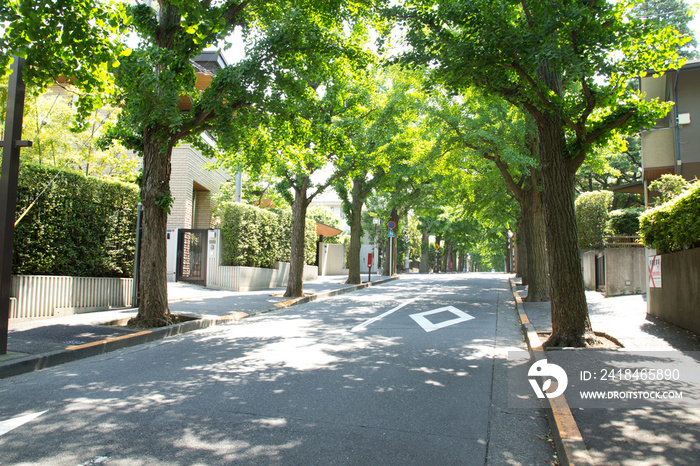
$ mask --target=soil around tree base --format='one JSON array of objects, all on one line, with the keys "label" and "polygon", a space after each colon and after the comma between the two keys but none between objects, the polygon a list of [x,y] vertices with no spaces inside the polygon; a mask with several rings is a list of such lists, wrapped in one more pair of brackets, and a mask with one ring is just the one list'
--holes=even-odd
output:
[{"label": "soil around tree base", "polygon": [[602,332],[594,332],[585,336],[570,338],[566,335],[554,335],[554,339],[551,332],[538,332],[538,335],[543,342],[543,346],[548,350],[553,350],[567,348],[580,348],[603,349],[618,349],[624,347],[617,339]]}]

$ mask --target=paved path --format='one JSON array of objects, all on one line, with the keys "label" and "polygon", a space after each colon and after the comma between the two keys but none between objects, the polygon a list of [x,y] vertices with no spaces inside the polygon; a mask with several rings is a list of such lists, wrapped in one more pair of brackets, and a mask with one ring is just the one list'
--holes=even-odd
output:
[{"label": "paved path", "polygon": [[[543,414],[538,410],[513,410],[506,408],[506,351],[524,348],[506,277],[500,274],[469,274],[465,275],[410,276],[372,288],[246,319],[237,323],[202,330],[31,373],[0,380],[0,456],[3,464],[105,465],[162,464],[475,464],[545,464],[553,458]],[[8,419],[20,426],[2,433]]]},{"label": "paved path", "polygon": [[[638,379],[627,381],[616,380],[605,389],[637,392],[670,390],[675,391],[682,390],[685,398],[681,400],[655,401],[640,401],[628,400],[610,403],[602,407],[603,402],[591,403],[590,407],[572,407],[572,412],[594,464],[634,466],[649,465],[683,465],[700,464],[700,338],[696,335],[647,315],[644,296],[638,295],[605,298],[601,293],[589,291],[587,297],[591,322],[594,331],[603,332],[619,341],[625,348],[612,351],[580,350],[576,352],[548,351],[549,361],[558,362],[569,372],[569,387],[565,394],[571,404],[576,403],[570,391],[584,384],[576,377],[583,369],[595,374],[612,367],[646,369],[650,362],[663,363],[665,367],[678,370],[681,380],[655,382]],[[550,303],[525,303],[523,305],[528,317],[538,331],[551,331]]]}]

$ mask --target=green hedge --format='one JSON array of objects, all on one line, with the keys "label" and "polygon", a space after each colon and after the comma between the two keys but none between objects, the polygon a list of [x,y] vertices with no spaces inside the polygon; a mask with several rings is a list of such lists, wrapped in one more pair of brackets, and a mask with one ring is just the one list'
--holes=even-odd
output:
[{"label": "green hedge", "polygon": [[606,229],[607,233],[614,236],[634,236],[638,235],[639,229],[639,217],[643,211],[643,208],[627,208],[623,209],[615,210],[609,213]]},{"label": "green hedge", "polygon": [[[241,203],[225,202],[217,206],[222,238],[222,252],[221,265],[228,266],[236,265],[241,266],[272,268],[276,261],[288,262],[290,258],[292,221],[291,211],[287,209],[278,209],[268,210]],[[314,264],[316,259],[316,246],[315,223],[312,219],[306,219],[305,258],[307,264]]]},{"label": "green hedge", "polygon": [[[80,173],[65,170],[59,174],[59,168],[23,163],[20,169],[18,188],[17,217],[36,199],[36,203],[15,228],[13,274],[58,275],[92,277],[130,277],[132,273],[135,247],[136,211],[139,197],[138,186],[88,177]],[[39,193],[56,177],[40,198]]]},{"label": "green hedge", "polygon": [[613,197],[613,193],[609,191],[595,191],[582,193],[575,201],[575,208],[576,220],[578,232],[579,246],[581,250],[596,249],[600,249],[604,247],[604,238],[605,230],[609,209],[612,203]]},{"label": "green hedge", "polygon": [[643,214],[640,218],[640,235],[645,246],[656,249],[658,253],[663,254],[692,248],[700,247],[700,183],[696,182],[692,188],[674,199]]}]

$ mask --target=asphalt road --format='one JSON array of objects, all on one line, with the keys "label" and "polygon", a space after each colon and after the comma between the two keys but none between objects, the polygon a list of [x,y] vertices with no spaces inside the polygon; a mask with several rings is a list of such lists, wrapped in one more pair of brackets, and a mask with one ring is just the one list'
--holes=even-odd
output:
[{"label": "asphalt road", "polygon": [[0,381],[0,464],[104,465],[169,464],[339,464],[424,465],[545,464],[553,459],[544,414],[538,410],[507,409],[505,401],[508,382],[505,351],[524,348],[505,274],[461,274],[451,275],[410,276],[376,287],[251,318],[230,325],[207,329]]}]

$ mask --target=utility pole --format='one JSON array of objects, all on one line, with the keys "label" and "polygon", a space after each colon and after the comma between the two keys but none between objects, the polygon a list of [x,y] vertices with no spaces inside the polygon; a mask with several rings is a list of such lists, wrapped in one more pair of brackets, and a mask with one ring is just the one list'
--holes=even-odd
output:
[{"label": "utility pole", "polygon": [[5,138],[2,142],[3,153],[0,171],[0,354],[6,354],[9,330],[10,304],[14,234],[14,227],[16,211],[18,179],[21,147],[31,147],[31,141],[21,141],[25,93],[25,85],[22,79],[22,70],[25,59],[14,56],[14,60],[11,66],[12,74],[9,80],[5,130]]}]

